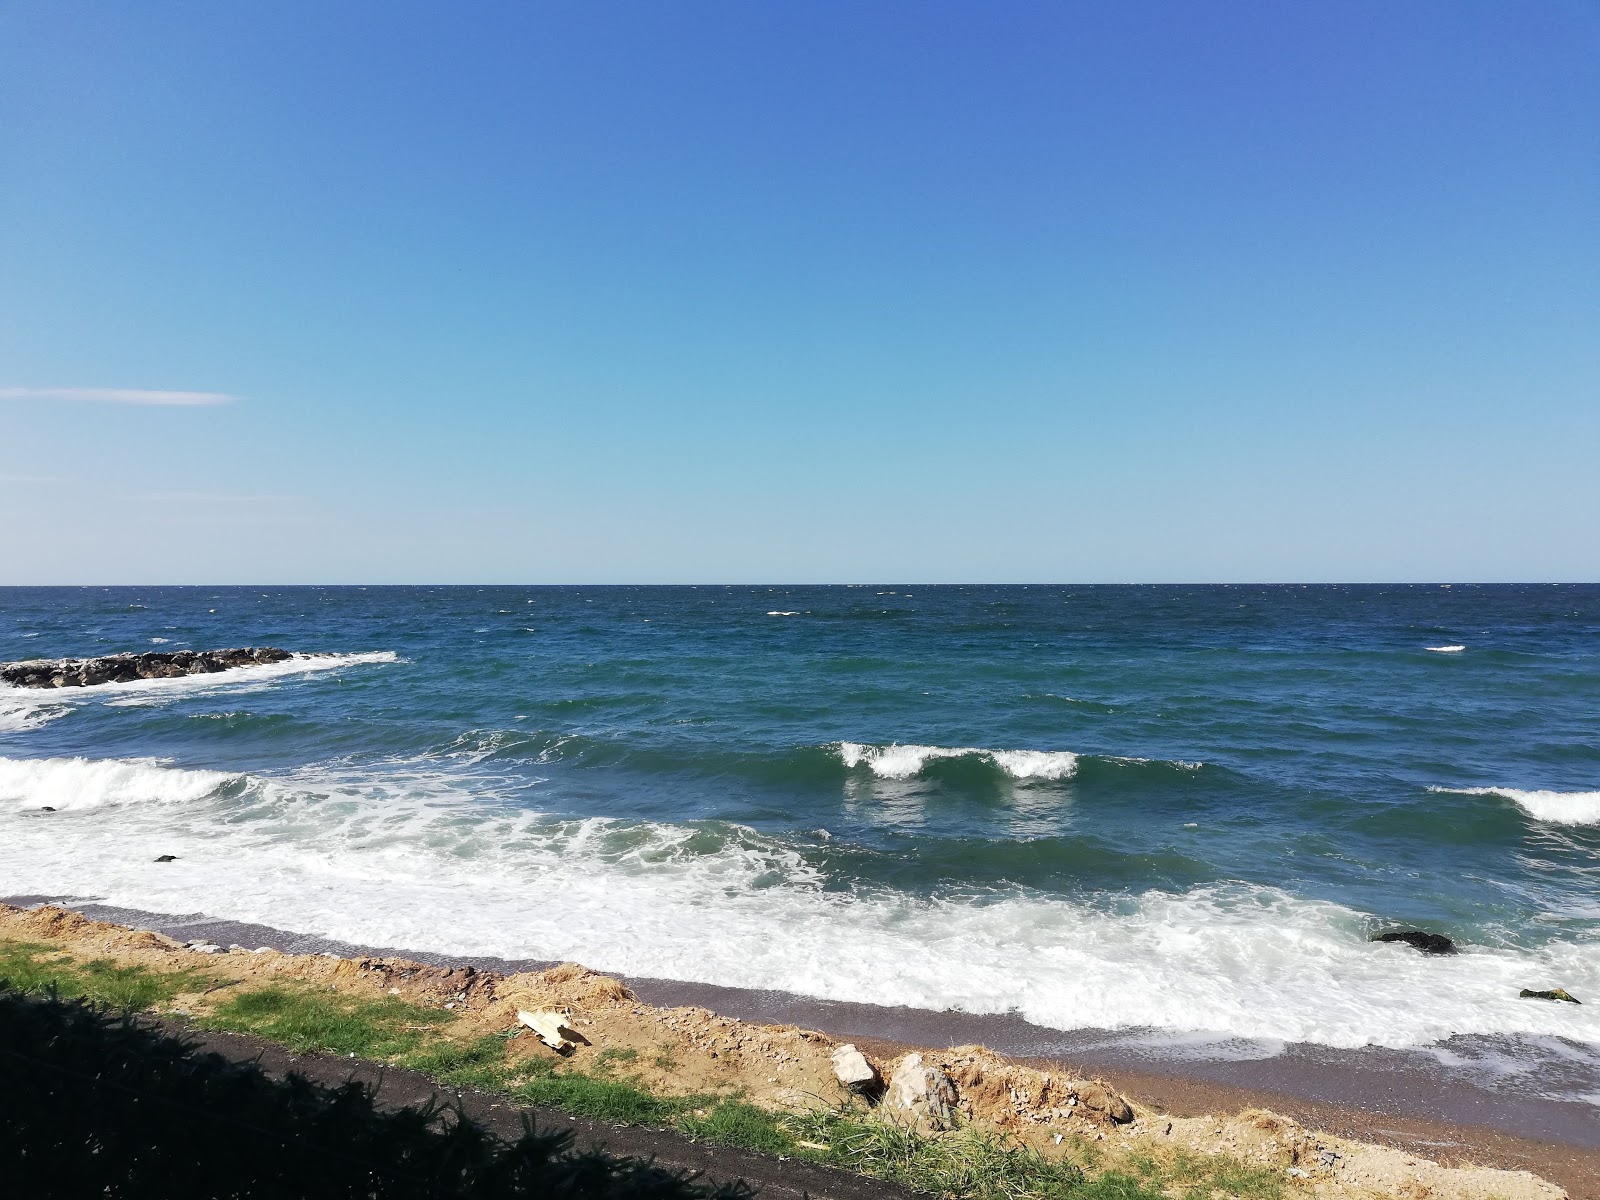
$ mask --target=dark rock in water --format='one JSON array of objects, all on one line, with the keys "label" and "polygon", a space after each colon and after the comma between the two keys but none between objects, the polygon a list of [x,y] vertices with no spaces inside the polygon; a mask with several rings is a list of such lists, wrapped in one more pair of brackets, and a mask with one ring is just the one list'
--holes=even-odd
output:
[{"label": "dark rock in water", "polygon": [[176,855],[165,854],[156,858],[153,862],[160,863],[164,863],[178,860]]},{"label": "dark rock in water", "polygon": [[113,655],[87,659],[32,660],[0,664],[0,682],[16,687],[39,688],[59,688],[177,677],[285,661],[295,656],[288,651],[272,647],[194,651],[185,650]]},{"label": "dark rock in water", "polygon": [[1385,943],[1402,942],[1424,953],[1440,955],[1456,953],[1456,948],[1452,940],[1448,936],[1416,930],[1401,930],[1374,934],[1370,940]]},{"label": "dark rock in water", "polygon": [[1547,990],[1538,990],[1524,989],[1518,994],[1522,998],[1533,998],[1551,1001],[1558,1001],[1576,1004],[1582,1003],[1562,988]]},{"label": "dark rock in water", "polygon": [[39,811],[46,812],[53,812],[57,810],[52,806],[41,806]]}]

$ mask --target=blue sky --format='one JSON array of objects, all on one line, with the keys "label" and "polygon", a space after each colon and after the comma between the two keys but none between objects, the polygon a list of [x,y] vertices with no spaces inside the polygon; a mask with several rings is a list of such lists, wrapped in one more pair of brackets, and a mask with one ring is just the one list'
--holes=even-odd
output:
[{"label": "blue sky", "polygon": [[0,583],[223,582],[1162,581],[1600,578],[1600,6],[1586,3],[1007,3],[109,4],[0,0]]}]

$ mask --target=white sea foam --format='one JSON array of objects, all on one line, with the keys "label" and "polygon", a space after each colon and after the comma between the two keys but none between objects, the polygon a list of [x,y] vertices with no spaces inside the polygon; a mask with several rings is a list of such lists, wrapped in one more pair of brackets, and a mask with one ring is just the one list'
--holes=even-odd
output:
[{"label": "white sea foam", "polygon": [[0,732],[19,732],[35,728],[66,715],[72,706],[61,703],[58,696],[45,696],[32,689],[16,688],[0,683]]},{"label": "white sea foam", "polygon": [[1002,750],[989,752],[988,757],[1009,775],[1019,779],[1061,779],[1070,777],[1076,772],[1077,756],[1069,752],[1053,752],[1026,750]]},{"label": "white sea foam", "polygon": [[174,769],[155,759],[91,759],[81,758],[19,759],[0,757],[0,804],[35,809],[46,804],[60,811],[93,809],[107,804],[188,803],[209,795],[235,777],[221,772]]},{"label": "white sea foam", "polygon": [[1449,644],[1445,645],[1424,647],[1427,651],[1438,653],[1456,653],[1465,652],[1466,646],[1459,644]]},{"label": "white sea foam", "polygon": [[795,849],[743,829],[552,817],[516,804],[519,782],[433,760],[317,767],[272,778],[175,768],[148,760],[6,759],[0,766],[0,875],[10,892],[99,896],[114,904],[167,912],[202,911],[360,943],[511,957],[574,959],[599,969],[886,1004],[1020,1014],[1051,1027],[1217,1032],[1239,1038],[1413,1047],[1459,1033],[1532,1034],[1600,1043],[1600,1006],[1537,1005],[1516,998],[1520,988],[1559,984],[1578,994],[1600,993],[1600,945],[1556,942],[1538,950],[1471,948],[1450,959],[1366,941],[1365,918],[1345,908],[1244,884],[1142,894],[1105,908],[1028,892],[919,898],[895,891],[840,888]]},{"label": "white sea foam", "polygon": [[1583,791],[1527,790],[1499,787],[1460,788],[1430,787],[1429,792],[1468,795],[1491,795],[1510,800],[1535,819],[1551,823],[1577,825],[1600,824],[1600,791]]},{"label": "white sea foam", "polygon": [[800,615],[797,611],[788,611],[772,610],[765,614],[770,617],[790,617]]},{"label": "white sea foam", "polygon": [[898,743],[883,746],[841,741],[838,752],[847,769],[865,765],[878,777],[903,780],[918,775],[929,762],[944,759],[974,757],[989,761],[1014,778],[1059,780],[1071,777],[1077,770],[1077,755],[1066,751],[997,750],[969,747],[945,747]]}]

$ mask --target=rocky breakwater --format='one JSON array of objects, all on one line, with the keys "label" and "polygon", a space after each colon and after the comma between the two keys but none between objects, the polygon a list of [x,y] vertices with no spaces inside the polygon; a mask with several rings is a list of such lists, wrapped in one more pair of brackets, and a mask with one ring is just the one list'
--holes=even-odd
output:
[{"label": "rocky breakwater", "polygon": [[40,659],[0,664],[0,682],[16,687],[44,689],[87,686],[170,678],[219,672],[245,667],[282,662],[297,656],[273,646],[199,651],[180,651],[120,654],[82,659]]}]

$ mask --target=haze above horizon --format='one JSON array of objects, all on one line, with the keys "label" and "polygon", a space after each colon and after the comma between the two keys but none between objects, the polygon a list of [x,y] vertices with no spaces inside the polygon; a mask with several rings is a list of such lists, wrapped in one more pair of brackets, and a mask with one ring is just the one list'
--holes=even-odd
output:
[{"label": "haze above horizon", "polygon": [[0,20],[0,584],[979,581],[1049,582],[1591,580],[1600,575],[1600,9],[1585,3],[1126,4],[339,4],[109,6],[13,0]]}]

